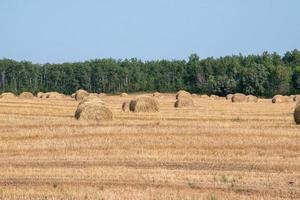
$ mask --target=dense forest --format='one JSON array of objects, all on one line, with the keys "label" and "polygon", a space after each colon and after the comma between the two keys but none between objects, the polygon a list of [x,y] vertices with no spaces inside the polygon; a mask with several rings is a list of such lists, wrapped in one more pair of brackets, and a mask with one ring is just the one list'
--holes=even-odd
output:
[{"label": "dense forest", "polygon": [[0,59],[0,92],[5,92],[10,91],[16,93],[27,91],[35,93],[39,91],[58,91],[66,94],[70,94],[80,88],[93,92],[117,93],[124,92],[157,91],[164,92],[175,92],[181,89],[184,89],[193,93],[201,93],[222,95],[238,92],[260,96],[269,97],[275,94],[291,94],[300,93],[300,51],[295,50],[286,52],[284,56],[274,53],[265,52],[261,55],[236,55],[217,58],[212,57],[201,59],[197,54],[191,54],[188,60],[166,60],[144,61],[136,59],[114,60],[116,59],[99,59],[82,62],[67,63],[59,64],[36,64],[26,61],[19,62],[8,59]]}]

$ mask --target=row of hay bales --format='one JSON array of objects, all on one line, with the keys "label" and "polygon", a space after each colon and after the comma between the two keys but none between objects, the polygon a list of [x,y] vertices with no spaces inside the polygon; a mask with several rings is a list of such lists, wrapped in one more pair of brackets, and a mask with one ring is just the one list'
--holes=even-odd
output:
[{"label": "row of hay bales", "polygon": [[300,102],[300,95],[292,95],[288,96],[280,95],[275,95],[272,99],[272,103],[279,103],[294,102]]}]

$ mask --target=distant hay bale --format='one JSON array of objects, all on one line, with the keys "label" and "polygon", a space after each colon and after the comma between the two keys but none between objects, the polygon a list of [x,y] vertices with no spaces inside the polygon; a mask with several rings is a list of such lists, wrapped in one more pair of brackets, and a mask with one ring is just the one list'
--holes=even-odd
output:
[{"label": "distant hay bale", "polygon": [[182,90],[181,90],[177,92],[176,95],[176,99],[177,99],[184,97],[191,97],[191,94],[189,92]]},{"label": "distant hay bale", "polygon": [[0,96],[0,98],[5,99],[12,99],[16,98],[16,95],[14,93],[8,92],[4,92],[6,93],[2,93]]},{"label": "distant hay bale", "polygon": [[231,102],[233,95],[234,94],[227,94],[226,96],[226,100],[230,100]]},{"label": "distant hay bale", "polygon": [[127,101],[123,102],[122,106],[122,110],[125,112],[129,112],[130,110],[130,101]]},{"label": "distant hay bale", "polygon": [[80,89],[76,91],[75,95],[75,99],[78,101],[80,101],[84,99],[82,98],[89,96],[89,93],[86,91],[82,89]]},{"label": "distant hay bale", "polygon": [[289,102],[289,97],[288,96],[276,95],[272,98],[272,103],[284,103]]},{"label": "distant hay bale", "polygon": [[295,102],[300,102],[300,95],[294,95],[293,100]]},{"label": "distant hay bale", "polygon": [[98,103],[105,105],[105,103],[101,100],[102,99],[96,96],[86,96],[88,97],[84,97],[83,100],[80,101],[78,105],[79,106],[87,102],[91,102]]},{"label": "distant hay bale", "polygon": [[47,93],[46,94],[46,98],[51,99],[60,99],[64,98],[64,94],[63,94],[56,92],[49,92]]},{"label": "distant hay bale", "polygon": [[75,118],[80,120],[84,120],[103,121],[112,120],[113,118],[113,114],[111,110],[103,104],[98,102],[88,101],[87,102],[80,104],[79,104],[75,113]]},{"label": "distant hay bale", "polygon": [[237,93],[233,95],[231,99],[231,101],[235,103],[242,102],[247,102],[247,96],[243,94],[239,93]]},{"label": "distant hay bale", "polygon": [[105,93],[99,93],[98,96],[101,97],[106,97],[108,95]]},{"label": "distant hay bale", "polygon": [[189,97],[187,97],[183,98],[177,99],[174,105],[174,107],[178,108],[183,107],[193,107],[194,105],[193,99]]},{"label": "distant hay bale", "polygon": [[199,98],[205,99],[209,99],[209,96],[207,94],[203,94],[199,96],[201,97]]},{"label": "distant hay bale", "polygon": [[22,92],[19,96],[20,98],[25,99],[33,99],[34,97],[34,95],[30,92]]},{"label": "distant hay bale", "polygon": [[130,101],[130,106],[129,104],[130,111],[135,112],[158,112],[159,110],[159,105],[157,100],[151,97],[142,95],[135,98]]},{"label": "distant hay bale", "polygon": [[297,125],[299,125],[300,123],[300,104],[298,104],[295,109],[294,112],[294,120]]},{"label": "distant hay bale", "polygon": [[162,95],[158,92],[155,92],[151,95],[154,97],[160,97]]},{"label": "distant hay bale", "polygon": [[258,102],[258,98],[257,97],[252,95],[248,95],[247,98],[247,102]]},{"label": "distant hay bale", "polygon": [[89,96],[99,97],[99,94],[97,93],[89,93],[88,97]]},{"label": "distant hay bale", "polygon": [[43,94],[44,95],[46,94],[43,92],[38,92],[37,95],[38,98],[43,98]]},{"label": "distant hay bale", "polygon": [[211,95],[210,98],[214,100],[219,100],[221,98],[219,96],[215,95]]},{"label": "distant hay bale", "polygon": [[127,97],[129,95],[126,93],[122,93],[121,92],[120,97]]}]

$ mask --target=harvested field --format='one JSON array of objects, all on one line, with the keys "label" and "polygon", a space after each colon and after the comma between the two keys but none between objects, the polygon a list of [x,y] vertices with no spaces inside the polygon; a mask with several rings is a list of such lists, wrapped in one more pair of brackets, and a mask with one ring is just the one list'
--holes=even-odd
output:
[{"label": "harvested field", "polygon": [[[73,118],[79,101],[65,98],[59,99],[0,99],[0,199],[144,199],[202,199],[206,200],[225,199],[300,199],[300,127],[295,124],[293,117],[295,102],[272,104],[271,100],[260,100],[256,103],[247,102],[233,103],[224,99],[214,100],[203,98],[194,98],[194,107],[174,109],[175,94],[162,94],[165,98],[157,98],[159,105],[159,112],[145,113],[123,112],[121,108],[124,98],[119,96],[106,96],[100,97],[112,111],[114,116],[113,121],[79,121]],[[136,96],[131,95],[126,101]]]}]

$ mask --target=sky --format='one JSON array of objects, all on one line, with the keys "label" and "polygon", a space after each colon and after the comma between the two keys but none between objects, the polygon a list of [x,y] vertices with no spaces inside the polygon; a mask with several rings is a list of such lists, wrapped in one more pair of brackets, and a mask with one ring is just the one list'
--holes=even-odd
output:
[{"label": "sky", "polygon": [[0,58],[6,58],[31,61],[35,63],[56,63],[82,61],[99,58],[113,58],[117,59],[136,58],[144,60],[170,59],[187,59],[190,54],[196,53],[202,58],[223,56],[237,54],[260,54],[265,51],[276,52],[282,55],[287,51],[300,48],[300,0],[295,0],[0,0]]}]

